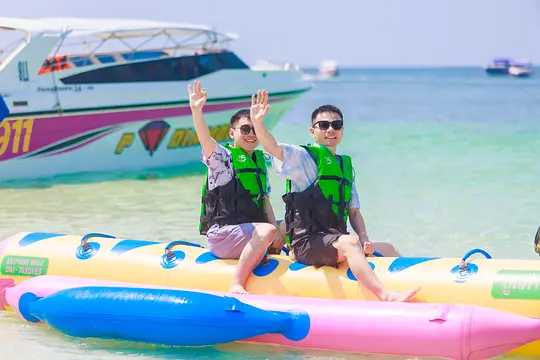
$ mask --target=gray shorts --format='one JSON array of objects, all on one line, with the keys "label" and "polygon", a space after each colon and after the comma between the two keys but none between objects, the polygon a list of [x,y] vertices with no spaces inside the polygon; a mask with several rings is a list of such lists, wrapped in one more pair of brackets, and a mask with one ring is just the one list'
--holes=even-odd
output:
[{"label": "gray shorts", "polygon": [[207,231],[208,245],[209,250],[217,257],[227,259],[238,259],[247,243],[251,240],[255,227],[252,223],[243,223],[241,224],[220,226],[216,224],[210,227],[211,228]]}]

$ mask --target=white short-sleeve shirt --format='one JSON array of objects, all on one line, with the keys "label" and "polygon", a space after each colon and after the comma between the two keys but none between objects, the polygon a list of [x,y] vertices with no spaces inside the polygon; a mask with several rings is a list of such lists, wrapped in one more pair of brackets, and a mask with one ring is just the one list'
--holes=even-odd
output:
[{"label": "white short-sleeve shirt", "polygon": [[[291,180],[291,192],[301,192],[305,190],[316,181],[318,172],[317,165],[306,149],[300,146],[280,143],[282,144],[279,144],[283,151],[283,162],[276,158],[273,158],[273,167],[280,176]],[[351,197],[350,208],[360,208],[360,204],[356,186],[353,182]]]},{"label": "white short-sleeve shirt", "polygon": [[[208,169],[208,191],[212,190],[219,186],[222,186],[230,182],[234,175],[234,171],[232,163],[232,154],[226,147],[218,143],[213,153],[207,158],[204,155],[201,151],[201,159]],[[267,164],[271,163],[271,157],[265,153],[265,157]],[[271,188],[268,184],[268,193],[270,193]]]}]

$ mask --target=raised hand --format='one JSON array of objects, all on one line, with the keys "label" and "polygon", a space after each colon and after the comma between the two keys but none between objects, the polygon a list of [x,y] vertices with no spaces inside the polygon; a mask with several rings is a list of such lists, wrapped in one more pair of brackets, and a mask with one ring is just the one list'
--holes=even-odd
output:
[{"label": "raised hand", "polygon": [[202,111],[203,108],[208,98],[208,94],[206,90],[202,88],[201,82],[199,80],[195,80],[193,83],[188,85],[188,93],[189,97],[190,107],[192,111]]},{"label": "raised hand", "polygon": [[269,103],[269,98],[267,90],[258,90],[256,95],[253,95],[252,98],[250,110],[250,115],[252,122],[258,122],[262,121],[268,112],[270,106]]}]

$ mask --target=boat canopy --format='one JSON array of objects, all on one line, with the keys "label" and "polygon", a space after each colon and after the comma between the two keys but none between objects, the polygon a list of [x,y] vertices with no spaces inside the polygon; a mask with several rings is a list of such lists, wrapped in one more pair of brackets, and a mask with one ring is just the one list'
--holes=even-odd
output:
[{"label": "boat canopy", "polygon": [[238,37],[234,34],[218,32],[207,26],[184,23],[163,22],[147,20],[138,20],[110,18],[12,18],[0,17],[0,29],[17,30],[21,30],[34,33],[41,32],[49,32],[62,34],[68,32],[70,36],[94,36],[98,38],[105,39],[112,37],[125,39],[135,37],[155,36],[161,32],[165,32],[172,36],[197,36],[203,34],[219,42],[223,42],[233,40]]},{"label": "boat canopy", "polygon": [[493,64],[502,65],[509,65],[512,61],[512,59],[510,58],[504,58],[500,57],[502,58],[497,58],[493,59]]},{"label": "boat canopy", "polygon": [[[237,38],[234,34],[218,32],[207,26],[183,23],[163,22],[156,21],[107,18],[10,18],[0,17],[0,30],[23,32],[28,35],[14,41],[7,47],[0,49],[0,55],[10,53],[21,44],[31,42],[34,34],[44,33],[58,36],[59,42],[51,51],[44,63],[46,73],[50,63],[64,62],[62,56],[68,56],[76,66],[91,65],[97,63],[118,63],[173,56],[204,54],[223,51],[226,47],[226,43]],[[56,70],[65,68],[54,65]]]}]

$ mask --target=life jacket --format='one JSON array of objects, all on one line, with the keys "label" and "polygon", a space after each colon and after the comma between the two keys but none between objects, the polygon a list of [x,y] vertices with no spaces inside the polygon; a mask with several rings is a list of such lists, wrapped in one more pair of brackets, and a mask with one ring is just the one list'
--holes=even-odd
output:
[{"label": "life jacket", "polygon": [[301,192],[291,192],[291,182],[287,179],[286,188],[286,194],[282,197],[286,205],[285,221],[288,241],[294,246],[295,237],[316,232],[334,232],[347,233],[347,223],[354,179],[354,171],[351,158],[345,155],[334,155],[325,145],[308,145],[303,147],[311,156],[317,165],[317,178],[307,189]]},{"label": "life jacket", "polygon": [[255,222],[268,222],[264,207],[264,197],[269,193],[265,156],[261,150],[255,150],[250,157],[242,148],[225,145],[231,154],[234,176],[228,183],[208,191],[208,176],[202,188],[201,212],[199,230],[203,236],[212,225],[217,224],[221,226]]}]

